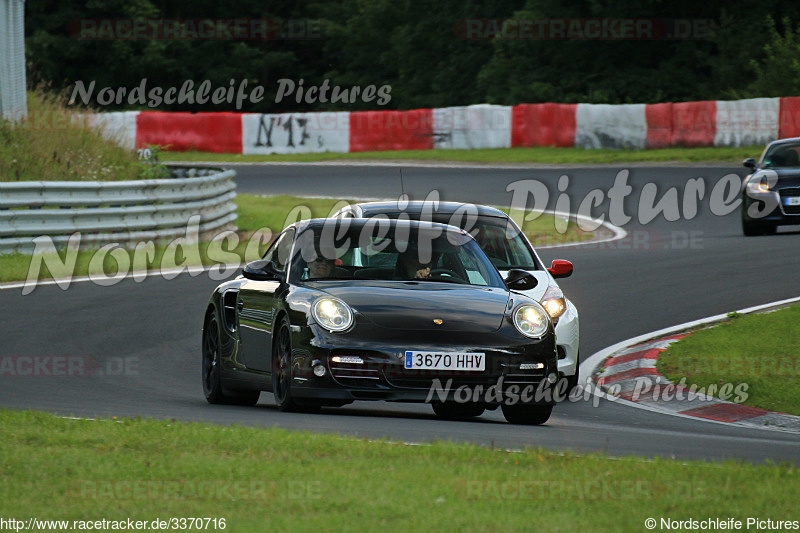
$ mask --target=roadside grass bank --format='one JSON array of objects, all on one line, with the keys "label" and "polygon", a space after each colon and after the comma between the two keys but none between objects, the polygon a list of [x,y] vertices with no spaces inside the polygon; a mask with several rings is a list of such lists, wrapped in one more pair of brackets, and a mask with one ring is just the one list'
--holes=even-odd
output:
[{"label": "roadside grass bank", "polygon": [[136,154],[121,147],[114,141],[105,139],[98,131],[79,118],[78,112],[66,108],[62,99],[42,92],[28,92],[28,118],[16,123],[0,116],[0,182],[31,181],[109,181],[142,179],[148,177],[148,165],[137,161]]},{"label": "roadside grass bank", "polygon": [[[203,242],[191,245],[169,248],[167,243],[155,244],[153,258],[146,261],[144,254],[140,254],[138,263],[133,250],[117,248],[115,254],[126,253],[131,271],[168,269],[185,266],[189,267],[256,260],[261,257],[274,237],[283,227],[300,219],[328,216],[350,201],[325,198],[311,198],[292,196],[262,196],[246,194],[238,194],[236,200],[238,218],[236,222],[238,227],[236,245],[229,241],[216,243],[209,253],[209,242]],[[75,268],[61,268],[67,261],[70,252],[60,250],[58,259],[42,257],[36,279],[46,279],[91,275],[99,278],[115,276],[119,270],[117,260],[110,252],[100,259],[96,254],[96,249],[75,252]],[[563,233],[556,230],[556,217],[545,213],[534,220],[525,222],[522,228],[533,244],[537,246],[586,241],[592,238],[596,233],[583,231],[570,221]],[[31,268],[33,257],[25,254],[0,255],[0,282],[21,281],[27,279]],[[264,228],[270,228],[266,233],[258,232]],[[51,272],[50,264],[57,266]],[[606,230],[600,229],[600,236]]]},{"label": "roadside grass bank", "polygon": [[165,162],[175,161],[240,162],[294,162],[394,160],[406,160],[479,163],[523,163],[580,165],[585,164],[607,164],[641,162],[666,163],[670,162],[691,163],[703,163],[718,162],[728,164],[737,164],[747,157],[758,157],[764,146],[746,147],[674,147],[657,149],[625,150],[540,147],[460,150],[450,149],[342,153],[278,154],[263,155],[206,153],[193,151],[181,152],[161,151],[159,158]]},{"label": "roadside grass bank", "polygon": [[0,415],[0,498],[5,518],[64,520],[146,520],[196,517],[225,518],[227,532],[263,531],[264,524],[277,531],[342,530],[428,531],[433,530],[495,531],[566,530],[641,531],[647,518],[681,520],[714,517],[792,519],[800,493],[797,468],[786,465],[757,465],[731,461],[714,463],[628,457],[615,460],[601,454],[583,455],[532,448],[514,452],[444,441],[422,446],[286,430],[133,419],[70,420],[42,412],[1,410]]},{"label": "roadside grass bank", "polygon": [[800,389],[797,385],[800,374],[800,328],[796,327],[800,319],[800,304],[772,312],[733,316],[730,320],[706,329],[699,330],[671,345],[658,359],[657,370],[674,383],[685,377],[687,386],[694,384],[699,388],[731,382],[735,386],[741,383],[748,383],[747,398],[743,405],[800,416]]}]

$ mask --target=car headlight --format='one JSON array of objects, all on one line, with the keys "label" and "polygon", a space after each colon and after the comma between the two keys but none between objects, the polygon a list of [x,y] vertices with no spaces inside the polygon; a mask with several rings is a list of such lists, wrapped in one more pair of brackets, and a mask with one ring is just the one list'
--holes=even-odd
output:
[{"label": "car headlight", "polygon": [[337,332],[346,330],[353,324],[353,314],[349,306],[342,301],[331,297],[323,297],[315,301],[312,307],[312,313],[313,317],[318,324],[329,331]]},{"label": "car headlight", "polygon": [[526,304],[517,308],[514,314],[514,323],[519,332],[528,337],[541,337],[547,332],[549,321],[547,314],[540,305],[532,304]]},{"label": "car headlight", "polygon": [[541,303],[551,319],[557,319],[562,315],[563,315],[567,308],[566,302],[562,291],[557,286],[549,286],[544,295],[541,301]]},{"label": "car headlight", "polygon": [[765,193],[770,192],[770,185],[769,181],[766,176],[755,176],[749,180],[746,185],[748,193],[755,194],[761,194]]}]

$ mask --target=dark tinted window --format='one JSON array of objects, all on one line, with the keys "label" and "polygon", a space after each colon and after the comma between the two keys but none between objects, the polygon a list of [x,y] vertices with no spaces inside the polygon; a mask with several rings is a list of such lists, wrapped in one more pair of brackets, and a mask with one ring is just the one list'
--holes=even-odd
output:
[{"label": "dark tinted window", "polygon": [[281,271],[285,270],[286,265],[291,251],[292,243],[295,232],[294,228],[291,228],[280,235],[270,248],[265,254],[264,259],[273,261],[277,269]]},{"label": "dark tinted window", "polygon": [[762,168],[795,168],[800,167],[800,143],[782,143],[769,148],[765,153],[763,157]]},{"label": "dark tinted window", "polygon": [[358,279],[365,280],[426,281],[496,287],[505,287],[497,271],[474,240],[461,233],[444,231],[439,227],[428,229],[411,228],[407,227],[391,228],[387,219],[382,229],[375,225],[338,231],[339,223],[332,222],[328,225],[335,230],[327,232],[320,227],[305,230],[298,238],[292,265],[293,282],[312,280]]}]

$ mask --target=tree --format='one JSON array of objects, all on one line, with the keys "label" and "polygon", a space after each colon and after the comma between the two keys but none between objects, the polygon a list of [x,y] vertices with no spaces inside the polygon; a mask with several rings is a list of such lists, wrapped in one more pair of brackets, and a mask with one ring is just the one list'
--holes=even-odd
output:
[{"label": "tree", "polygon": [[782,20],[783,28],[783,33],[779,32],[773,19],[768,16],[767,23],[769,38],[763,49],[765,56],[761,61],[753,59],[750,64],[754,72],[754,79],[748,88],[751,96],[787,96],[800,95],[800,25],[795,30],[791,21],[787,16]]}]

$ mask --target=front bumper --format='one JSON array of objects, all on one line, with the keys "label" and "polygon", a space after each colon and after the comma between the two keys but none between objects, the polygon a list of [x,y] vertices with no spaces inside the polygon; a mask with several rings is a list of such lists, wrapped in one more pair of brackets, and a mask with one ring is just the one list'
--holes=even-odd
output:
[{"label": "front bumper", "polygon": [[[800,187],[786,187],[772,191],[760,193],[752,193],[744,195],[743,209],[742,216],[745,221],[752,222],[770,223],[776,225],[791,225],[800,224],[800,206],[796,205],[788,205],[786,201],[790,198],[800,197]],[[775,207],[761,217],[754,218],[749,215],[748,210],[756,201],[764,203],[759,206],[763,210],[764,204]]]},{"label": "front bumper", "polygon": [[564,314],[560,317],[555,329],[556,337],[556,341],[558,348],[558,371],[561,375],[568,376],[578,374],[579,358],[579,320],[578,311],[571,301],[567,300],[567,309]]},{"label": "front bumper", "polygon": [[[349,343],[346,335],[325,334],[314,327],[298,333],[293,344],[293,371],[292,394],[299,398],[336,401],[379,400],[403,402],[458,401],[474,401],[490,404],[499,404],[514,396],[527,403],[548,404],[555,403],[550,385],[545,377],[558,370],[554,338],[552,333],[541,340],[514,344],[506,337],[497,334],[483,335],[484,340],[492,341],[481,346],[473,343],[454,345],[431,344],[423,332],[410,336],[408,341],[385,343],[378,346],[366,346],[360,342]],[[481,371],[448,371],[410,370],[404,368],[404,354],[406,350],[441,352],[485,353],[485,369]],[[361,362],[334,362],[334,356],[357,357]],[[313,369],[318,365],[325,366],[324,376],[315,375]],[[519,368],[523,364],[539,363],[540,368]]]}]

